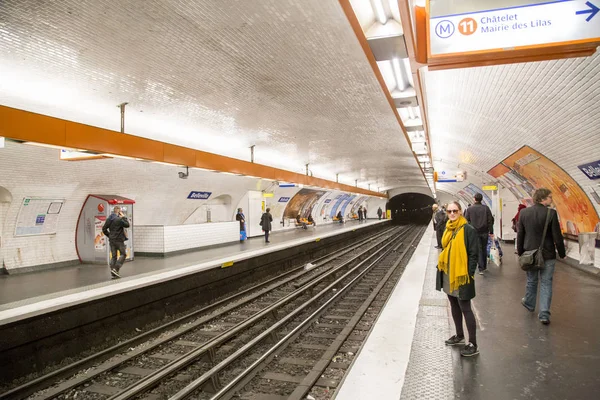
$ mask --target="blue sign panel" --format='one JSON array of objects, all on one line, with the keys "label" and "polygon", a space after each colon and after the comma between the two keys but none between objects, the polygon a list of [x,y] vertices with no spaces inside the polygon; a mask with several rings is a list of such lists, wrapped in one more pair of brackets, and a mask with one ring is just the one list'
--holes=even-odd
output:
[{"label": "blue sign panel", "polygon": [[288,202],[290,199],[290,197],[280,197],[279,200],[279,202]]},{"label": "blue sign panel", "polygon": [[193,199],[206,200],[211,196],[212,192],[191,191],[187,198],[189,199]]},{"label": "blue sign panel", "polygon": [[577,167],[590,179],[600,179],[600,160],[581,165]]},{"label": "blue sign panel", "polygon": [[290,183],[279,183],[278,187],[279,186],[281,188],[292,187],[296,187],[296,184]]}]

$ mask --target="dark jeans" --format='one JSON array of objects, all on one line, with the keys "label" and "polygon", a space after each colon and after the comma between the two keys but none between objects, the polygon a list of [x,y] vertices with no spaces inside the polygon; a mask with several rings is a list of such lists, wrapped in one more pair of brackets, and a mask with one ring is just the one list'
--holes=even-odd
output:
[{"label": "dark jeans", "polygon": [[267,230],[264,231],[265,235],[265,242],[269,242],[269,231]]},{"label": "dark jeans", "polygon": [[487,268],[487,246],[489,234],[484,234],[478,233],[480,244],[479,252],[478,267],[480,271],[486,270]]},{"label": "dark jeans", "polygon": [[[123,264],[126,257],[126,246],[124,242],[120,241],[109,241],[110,247],[111,256],[110,265],[110,269],[114,269],[118,272],[121,268]],[[117,259],[117,250],[121,254]]]},{"label": "dark jeans", "polygon": [[456,331],[456,335],[460,337],[464,337],[463,322],[463,315],[464,317],[469,335],[468,341],[477,346],[476,335],[476,323],[474,314],[471,308],[471,304],[470,300],[465,300],[467,301],[460,300],[456,297],[448,295],[451,306],[451,311]]}]

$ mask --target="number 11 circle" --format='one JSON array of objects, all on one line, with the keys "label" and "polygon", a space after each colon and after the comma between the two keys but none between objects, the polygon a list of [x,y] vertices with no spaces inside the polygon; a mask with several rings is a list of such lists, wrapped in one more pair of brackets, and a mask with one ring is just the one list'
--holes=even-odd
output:
[{"label": "number 11 circle", "polygon": [[476,32],[477,30],[477,23],[475,19],[471,18],[464,18],[459,22],[458,27],[459,32],[464,35],[470,35]]}]

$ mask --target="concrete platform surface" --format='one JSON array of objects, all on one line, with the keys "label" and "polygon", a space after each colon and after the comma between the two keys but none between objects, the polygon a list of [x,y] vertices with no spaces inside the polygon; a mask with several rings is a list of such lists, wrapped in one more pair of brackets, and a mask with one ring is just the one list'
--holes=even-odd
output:
[{"label": "concrete platform surface", "polygon": [[[438,251],[433,249],[435,241],[432,234],[425,234],[407,269],[354,362],[335,398],[345,400],[373,398],[386,399],[463,399],[467,400],[560,399],[579,399],[584,400],[600,398],[600,319],[598,315],[600,299],[600,279],[558,261],[554,278],[551,325],[541,325],[535,313],[530,313],[520,305],[525,289],[525,273],[519,268],[512,248],[505,245],[505,256],[501,267],[490,264],[485,276],[475,276],[477,297],[472,301],[478,324],[477,338],[481,354],[471,358],[461,358],[458,348],[445,347],[442,341],[455,333],[446,296],[434,289]],[[415,295],[420,301],[417,305]]]}]

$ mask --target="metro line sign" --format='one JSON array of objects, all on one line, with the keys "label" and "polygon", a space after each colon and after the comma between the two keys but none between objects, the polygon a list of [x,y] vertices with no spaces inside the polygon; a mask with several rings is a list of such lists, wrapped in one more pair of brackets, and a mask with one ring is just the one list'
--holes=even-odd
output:
[{"label": "metro line sign", "polygon": [[[541,2],[523,1],[522,5],[482,10],[485,5],[502,6],[503,0],[472,0],[463,8],[471,11],[443,15],[431,14],[436,10],[429,10],[428,27],[428,57],[433,58],[490,52],[543,47],[550,45],[566,45],[596,42],[600,41],[600,0],[561,0]],[[436,7],[435,1],[431,1],[431,7]]]}]

